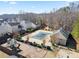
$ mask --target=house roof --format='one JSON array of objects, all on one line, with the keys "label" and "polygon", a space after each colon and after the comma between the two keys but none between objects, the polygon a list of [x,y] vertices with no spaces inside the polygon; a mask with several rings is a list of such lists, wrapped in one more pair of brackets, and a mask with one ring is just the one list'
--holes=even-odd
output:
[{"label": "house roof", "polygon": [[12,26],[19,25],[19,23],[8,23]]},{"label": "house roof", "polygon": [[64,35],[65,38],[68,38],[69,35],[70,34],[63,29],[60,29],[61,34]]},{"label": "house roof", "polygon": [[63,37],[67,39],[69,35],[68,31],[67,33],[63,28],[61,28],[54,33],[56,35],[57,33],[60,37],[61,35],[61,39]]}]

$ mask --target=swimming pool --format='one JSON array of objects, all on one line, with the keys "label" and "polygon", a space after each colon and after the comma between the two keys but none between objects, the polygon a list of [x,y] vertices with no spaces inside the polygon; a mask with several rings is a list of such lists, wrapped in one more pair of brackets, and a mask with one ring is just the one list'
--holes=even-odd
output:
[{"label": "swimming pool", "polygon": [[34,35],[33,34],[32,38],[41,40],[47,36],[48,35],[50,35],[54,33],[50,32],[39,31]]}]

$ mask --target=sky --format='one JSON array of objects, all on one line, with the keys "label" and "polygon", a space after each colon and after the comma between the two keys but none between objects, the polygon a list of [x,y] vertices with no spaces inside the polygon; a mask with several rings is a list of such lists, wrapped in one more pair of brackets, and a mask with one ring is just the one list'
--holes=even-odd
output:
[{"label": "sky", "polygon": [[28,12],[37,13],[41,13],[46,12],[47,13],[54,10],[58,10],[58,9],[69,5],[69,2],[65,1],[0,1],[0,14],[16,14],[20,12],[21,11]]}]

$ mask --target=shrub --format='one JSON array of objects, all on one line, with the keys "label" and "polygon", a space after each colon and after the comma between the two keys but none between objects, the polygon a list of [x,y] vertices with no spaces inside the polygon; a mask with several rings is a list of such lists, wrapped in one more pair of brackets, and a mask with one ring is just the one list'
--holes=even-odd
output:
[{"label": "shrub", "polygon": [[71,33],[74,37],[75,38],[79,38],[79,17],[78,19],[73,25],[73,29]]},{"label": "shrub", "polygon": [[42,46],[38,44],[37,43],[37,47],[42,48]]},{"label": "shrub", "polygon": [[52,50],[50,46],[47,46],[47,48],[48,50]]},{"label": "shrub", "polygon": [[29,28],[25,31],[30,32],[31,32],[35,29],[32,28]]}]

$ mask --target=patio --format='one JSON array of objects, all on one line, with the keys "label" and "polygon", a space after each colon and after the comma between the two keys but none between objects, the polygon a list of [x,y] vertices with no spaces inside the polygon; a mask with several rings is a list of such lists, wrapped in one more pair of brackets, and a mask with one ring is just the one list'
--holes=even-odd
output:
[{"label": "patio", "polygon": [[46,57],[51,58],[55,57],[54,53],[52,52],[54,51],[50,51],[43,49],[39,49],[41,48],[36,47],[26,44],[20,42],[21,45],[20,48],[22,51],[18,53],[28,58],[48,58]]},{"label": "patio", "polygon": [[[56,56],[55,53],[56,52],[45,50],[47,49],[41,49],[37,47],[32,46],[21,42],[17,42],[22,45],[20,47],[20,49],[23,51],[19,52],[18,53],[18,54],[27,58],[54,58]],[[6,43],[1,46],[8,48],[9,49],[7,46],[7,44]]]}]

